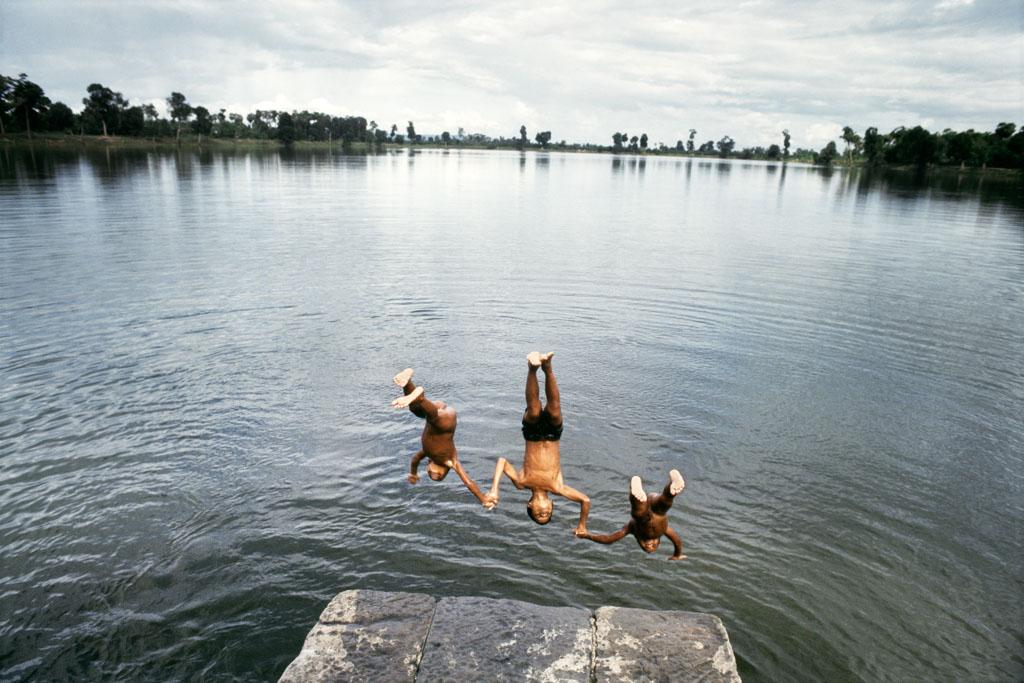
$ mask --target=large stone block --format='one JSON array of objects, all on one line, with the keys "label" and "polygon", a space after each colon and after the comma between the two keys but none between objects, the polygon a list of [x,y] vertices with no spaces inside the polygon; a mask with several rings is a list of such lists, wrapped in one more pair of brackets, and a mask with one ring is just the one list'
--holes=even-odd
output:
[{"label": "large stone block", "polygon": [[575,681],[586,682],[590,680],[593,637],[591,613],[582,608],[541,606],[517,601],[472,597],[439,599],[421,661],[417,681],[430,683],[446,681],[532,681],[556,683]]},{"label": "large stone block", "polygon": [[735,659],[727,633],[720,619],[710,614],[676,611],[656,611],[602,606],[596,613],[596,644],[595,659],[596,681],[600,683],[649,681],[698,681],[709,683],[740,683]]},{"label": "large stone block", "polygon": [[280,681],[290,683],[360,681],[414,681],[418,662],[435,608],[435,598],[421,594],[359,590],[348,590],[337,595],[327,606],[305,640],[302,650],[281,676]]}]

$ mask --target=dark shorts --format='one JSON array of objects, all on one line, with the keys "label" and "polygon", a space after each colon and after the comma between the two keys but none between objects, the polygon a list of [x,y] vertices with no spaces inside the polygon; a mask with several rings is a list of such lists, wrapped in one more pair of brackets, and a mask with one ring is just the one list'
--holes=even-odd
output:
[{"label": "dark shorts", "polygon": [[563,425],[552,425],[547,415],[543,413],[540,418],[535,422],[529,423],[523,422],[522,427],[523,438],[528,441],[558,441],[562,435]]}]

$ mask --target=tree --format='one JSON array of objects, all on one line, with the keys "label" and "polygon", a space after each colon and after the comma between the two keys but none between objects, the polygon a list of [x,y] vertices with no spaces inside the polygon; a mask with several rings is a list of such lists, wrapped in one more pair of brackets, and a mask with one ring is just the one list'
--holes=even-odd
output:
[{"label": "tree", "polygon": [[14,84],[14,79],[0,74],[0,135],[5,135],[5,124],[10,108],[10,94]]},{"label": "tree", "polygon": [[525,125],[521,125],[519,132],[520,136],[519,139],[518,146],[520,150],[524,149],[528,144],[528,139],[527,130]]},{"label": "tree", "polygon": [[852,165],[852,159],[854,152],[859,154],[861,146],[861,139],[851,127],[845,126],[843,130],[842,138],[846,145],[846,152],[848,161],[848,165]]},{"label": "tree", "polygon": [[640,147],[646,150],[648,146],[648,137],[646,133],[643,133],[640,138]]},{"label": "tree", "polygon": [[694,153],[695,142],[694,144],[695,137],[698,131],[695,129],[689,129],[689,136],[687,142],[687,152]]},{"label": "tree", "polygon": [[638,136],[633,135],[630,139],[630,145],[631,149],[636,150],[638,146],[639,139]]},{"label": "tree", "polygon": [[726,135],[717,142],[719,152],[719,156],[726,159],[733,151],[735,144],[734,140],[730,136]]},{"label": "tree", "polygon": [[829,141],[827,145],[818,153],[816,154],[815,163],[827,166],[831,164],[838,154],[836,145],[834,141]]},{"label": "tree", "polygon": [[416,134],[413,122],[409,120],[407,127],[407,135],[410,143],[414,143],[418,141],[418,137]]},{"label": "tree", "polygon": [[789,154],[791,136],[787,128],[782,131],[783,139],[783,158],[788,160]]},{"label": "tree", "polygon": [[443,142],[446,146],[448,145],[451,139],[451,134],[447,131],[443,131],[445,132],[442,132],[441,138]]},{"label": "tree", "polygon": [[775,160],[780,159],[781,153],[780,147],[776,144],[771,144],[765,153],[766,158],[770,160]]},{"label": "tree", "polygon": [[544,148],[546,149],[552,135],[550,131],[546,131],[542,132],[538,132],[535,137],[536,141]]},{"label": "tree", "polygon": [[1014,134],[1016,130],[1016,127],[1014,123],[1004,122],[1000,122],[996,127],[994,133],[997,138],[1004,139],[1010,139]]},{"label": "tree", "polygon": [[51,101],[45,95],[43,90],[40,86],[29,80],[25,73],[21,73],[11,89],[10,98],[12,106],[12,118],[19,123],[24,122],[25,130],[31,139],[32,122],[35,122],[37,130],[48,109]]},{"label": "tree", "polygon": [[145,127],[145,115],[142,106],[133,106],[131,107],[123,108],[119,113],[116,132],[122,135],[135,136],[139,136],[143,134]]},{"label": "tree", "polygon": [[91,134],[101,131],[104,136],[108,135],[108,127],[115,132],[119,131],[121,113],[128,103],[121,94],[97,83],[93,83],[87,87],[88,97],[82,100],[84,107],[81,116],[84,125],[89,128]]},{"label": "tree", "polygon": [[296,131],[293,116],[287,112],[281,112],[277,118],[277,127],[276,136],[285,146],[289,146],[296,140]]},{"label": "tree", "polygon": [[396,137],[398,129],[397,128],[397,124],[393,124],[391,128],[389,138],[390,140],[394,140]]},{"label": "tree", "polygon": [[889,135],[890,140],[885,151],[885,161],[889,163],[902,164],[913,164],[919,166],[923,166],[934,161],[938,145],[937,138],[921,126],[916,126],[909,130],[902,127],[893,130]]},{"label": "tree", "polygon": [[863,148],[866,159],[868,163],[873,165],[879,163],[883,160],[885,141],[884,137],[879,134],[876,127],[870,127],[866,129],[863,139]]},{"label": "tree", "polygon": [[210,116],[210,112],[203,106],[198,106],[193,109],[195,119],[192,123],[192,127],[193,131],[200,136],[205,135],[209,135],[213,126],[213,122]]},{"label": "tree", "polygon": [[622,148],[623,141],[623,137],[621,133],[615,132],[612,137],[613,139],[613,143],[614,149],[619,150]]},{"label": "tree", "polygon": [[713,140],[709,140],[699,146],[698,151],[697,149],[698,154],[709,154],[713,153],[715,148],[715,144]]},{"label": "tree", "polygon": [[683,141],[681,139],[676,142],[675,146],[675,150],[680,152],[684,150],[685,148]]},{"label": "tree", "polygon": [[50,107],[46,117],[46,129],[52,131],[64,132],[72,129],[74,125],[74,114],[70,108],[62,102],[56,102]]},{"label": "tree", "polygon": [[[186,98],[183,94],[173,91],[166,101],[167,101],[171,119],[177,123],[176,134],[176,139],[180,141],[180,134],[181,124],[189,119],[192,113],[192,107],[187,103]],[[257,116],[260,111],[257,110]]]}]

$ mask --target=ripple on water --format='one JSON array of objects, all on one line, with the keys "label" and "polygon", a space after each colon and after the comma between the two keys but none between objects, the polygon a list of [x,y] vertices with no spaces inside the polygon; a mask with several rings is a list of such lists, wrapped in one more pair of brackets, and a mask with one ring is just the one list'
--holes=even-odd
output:
[{"label": "ripple on water", "polygon": [[[921,188],[898,176],[823,175],[811,167],[651,160],[642,164],[596,155],[415,154],[370,157],[124,153],[0,158],[0,544],[1,678],[274,678],[284,669],[327,599],[347,587],[516,598],[552,604],[704,610],[724,617],[746,680],[1019,678],[1024,506],[1021,274],[1024,270],[1019,196],[962,180]],[[553,348],[566,418],[562,449],[565,480],[592,497],[591,529],[613,531],[628,519],[627,479],[637,473],[653,491],[676,466],[689,482],[671,512],[690,559],[669,563],[667,547],[648,557],[629,539],[608,548],[572,538],[577,508],[559,499],[552,524],[539,528],[525,516],[526,494],[506,484],[498,510],[484,512],[454,478],[410,487],[403,480],[421,428],[412,415],[390,409],[393,373],[413,365],[418,383],[459,410],[459,456],[475,480],[486,485],[499,455],[520,463],[525,352]]]}]

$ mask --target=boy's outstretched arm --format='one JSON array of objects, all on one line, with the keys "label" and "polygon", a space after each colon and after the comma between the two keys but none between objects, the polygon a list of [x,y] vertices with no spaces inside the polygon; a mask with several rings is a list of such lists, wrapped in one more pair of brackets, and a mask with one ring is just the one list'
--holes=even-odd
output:
[{"label": "boy's outstretched arm", "polygon": [[683,548],[681,540],[677,533],[669,526],[666,530],[665,535],[673,542],[674,548],[674,553],[668,560],[679,560],[686,559],[686,556],[682,554]]},{"label": "boy's outstretched arm", "polygon": [[492,485],[483,502],[484,506],[491,509],[497,505],[499,498],[499,485],[502,474],[506,475],[518,489],[523,488],[516,470],[506,458],[500,457],[496,464]]},{"label": "boy's outstretched arm", "polygon": [[586,526],[586,522],[589,514],[590,504],[590,499],[584,494],[568,486],[563,484],[559,493],[568,499],[579,503],[581,507],[580,516],[577,528],[573,531],[576,536],[582,536],[587,533]]},{"label": "boy's outstretched arm", "polygon": [[593,534],[588,532],[578,535],[578,537],[594,541],[603,544],[612,544],[624,538],[631,531],[631,522],[626,524],[623,528],[613,533],[604,535],[600,534]]},{"label": "boy's outstretched arm", "polygon": [[412,458],[410,465],[410,472],[407,479],[410,484],[414,484],[418,482],[419,478],[418,473],[419,462],[425,457],[424,451],[420,449]]},{"label": "boy's outstretched arm", "polygon": [[458,460],[455,460],[452,467],[456,473],[469,490],[483,505],[487,506],[487,500],[477,485],[468,475],[463,468]]}]

